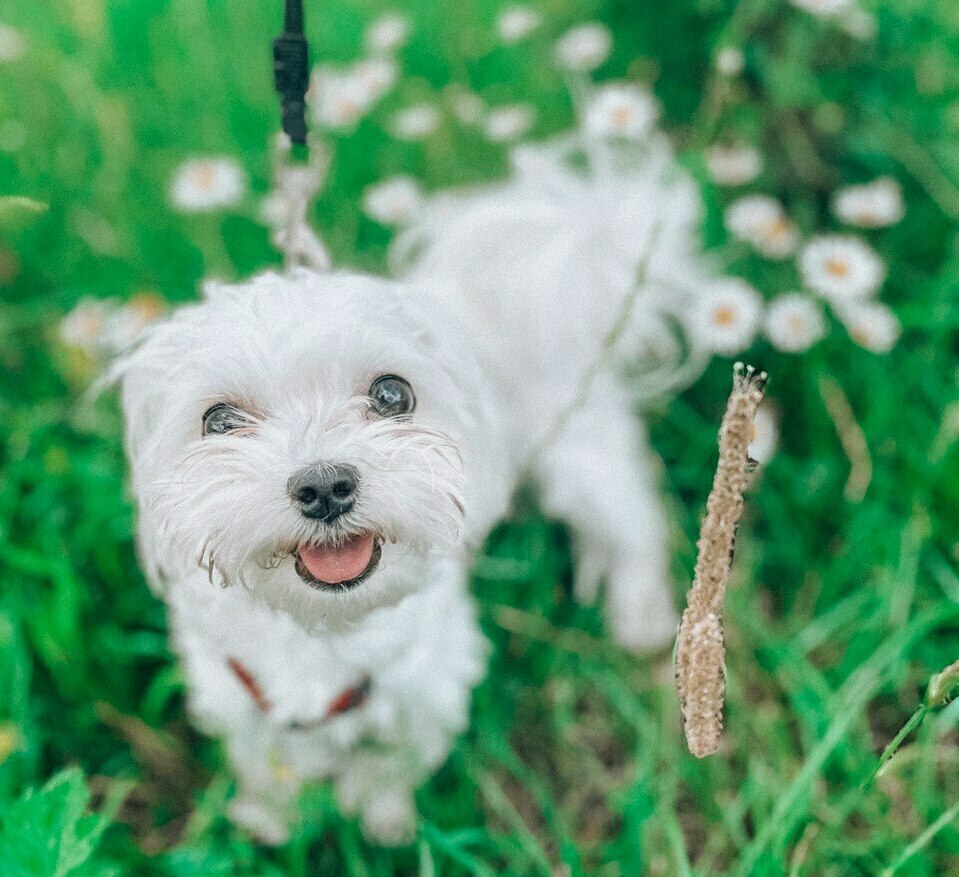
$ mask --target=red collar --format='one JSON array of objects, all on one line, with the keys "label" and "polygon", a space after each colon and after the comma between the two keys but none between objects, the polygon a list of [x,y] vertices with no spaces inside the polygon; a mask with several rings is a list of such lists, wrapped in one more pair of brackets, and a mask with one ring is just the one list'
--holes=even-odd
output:
[{"label": "red collar", "polygon": [[[362,706],[370,696],[372,681],[370,675],[364,675],[357,684],[344,690],[333,698],[324,714],[319,719],[308,722],[293,722],[289,724],[290,729],[304,730],[315,727],[330,719]],[[254,676],[238,659],[231,657],[226,662],[255,705],[263,713],[270,713],[272,705]]]}]

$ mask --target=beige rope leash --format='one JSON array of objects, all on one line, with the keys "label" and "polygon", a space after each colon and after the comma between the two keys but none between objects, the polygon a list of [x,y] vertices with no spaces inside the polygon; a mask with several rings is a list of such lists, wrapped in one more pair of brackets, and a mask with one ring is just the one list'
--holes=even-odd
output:
[{"label": "beige rope leash", "polygon": [[752,366],[735,363],[732,389],[719,433],[719,460],[697,546],[698,554],[693,584],[689,592],[678,635],[675,669],[687,743],[692,754],[699,758],[717,752],[722,729],[725,688],[725,644],[722,623],[724,594],[731,568],[737,526],[743,510],[743,497],[752,463],[748,455],[748,446],[752,437],[754,416],[763,398],[767,377],[764,372],[756,373]]}]

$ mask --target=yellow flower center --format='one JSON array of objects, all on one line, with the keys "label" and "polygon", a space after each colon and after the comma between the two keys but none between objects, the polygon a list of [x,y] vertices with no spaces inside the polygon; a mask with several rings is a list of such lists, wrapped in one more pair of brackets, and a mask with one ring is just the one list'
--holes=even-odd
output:
[{"label": "yellow flower center", "polygon": [[611,113],[611,119],[615,127],[620,128],[624,128],[630,123],[631,115],[629,108],[621,106],[614,109]]},{"label": "yellow flower center", "polygon": [[154,293],[139,293],[132,298],[129,305],[130,311],[145,325],[159,317],[164,312],[164,302],[162,298]]},{"label": "yellow flower center", "polygon": [[831,257],[825,261],[825,269],[827,273],[836,278],[843,279],[847,277],[851,272],[849,263],[838,257]]},{"label": "yellow flower center", "polygon": [[731,305],[720,305],[714,312],[714,321],[716,325],[725,328],[735,324],[736,312]]},{"label": "yellow flower center", "polygon": [[341,119],[352,122],[358,120],[362,113],[362,108],[358,102],[348,99],[343,98],[336,101],[335,106],[336,115]]},{"label": "yellow flower center", "polygon": [[215,176],[215,172],[213,166],[209,164],[200,164],[195,167],[193,174],[193,181],[196,187],[204,191],[208,191],[213,187]]},{"label": "yellow flower center", "polygon": [[766,238],[772,241],[777,240],[788,235],[791,227],[788,219],[784,216],[776,219],[766,224],[763,230]]}]

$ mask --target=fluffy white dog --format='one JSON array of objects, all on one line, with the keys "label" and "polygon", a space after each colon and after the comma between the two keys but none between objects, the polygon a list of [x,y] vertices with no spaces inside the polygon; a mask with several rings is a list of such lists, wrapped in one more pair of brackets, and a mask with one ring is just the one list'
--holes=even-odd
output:
[{"label": "fluffy white dog", "polygon": [[[424,245],[404,284],[353,274],[266,274],[240,285],[211,285],[204,300],[155,325],[114,370],[122,388],[128,452],[139,513],[139,544],[149,580],[169,603],[175,647],[185,662],[191,711],[204,729],[223,736],[240,784],[233,816],[265,839],[282,840],[302,781],[330,777],[343,809],[358,813],[369,836],[389,843],[410,838],[415,822],[413,791],[444,758],[467,719],[470,691],[482,675],[487,650],[466,588],[470,553],[507,509],[515,483],[524,474],[539,483],[544,510],[569,523],[578,555],[577,594],[590,599],[605,581],[607,617],[618,640],[632,648],[657,647],[672,639],[676,623],[667,576],[666,528],[641,428],[611,361],[602,367],[604,342],[634,278],[598,251],[581,257],[585,240],[562,232],[570,208],[524,197],[531,214],[518,221],[485,203],[444,224],[445,232]],[[645,248],[653,248],[651,268],[675,258],[675,234],[657,234],[652,222],[631,214],[622,240],[634,265]],[[659,325],[646,307],[624,339],[635,352]],[[469,244],[476,250],[460,277],[437,255]],[[519,290],[506,264],[550,281]]]},{"label": "fluffy white dog", "polygon": [[267,839],[283,839],[299,785],[303,779],[332,776],[342,807],[359,813],[369,835],[388,842],[408,839],[414,824],[413,791],[447,754],[452,737],[466,725],[470,690],[483,673],[486,651],[466,589],[467,550],[507,508],[511,476],[503,423],[485,376],[447,320],[423,298],[387,281],[352,275],[320,275],[302,271],[287,277],[266,274],[244,285],[209,287],[205,300],[152,327],[140,345],[118,364],[134,491],[138,502],[140,551],[151,583],[169,602],[175,647],[185,662],[192,711],[203,728],[223,736],[241,787],[232,809],[236,819]]}]

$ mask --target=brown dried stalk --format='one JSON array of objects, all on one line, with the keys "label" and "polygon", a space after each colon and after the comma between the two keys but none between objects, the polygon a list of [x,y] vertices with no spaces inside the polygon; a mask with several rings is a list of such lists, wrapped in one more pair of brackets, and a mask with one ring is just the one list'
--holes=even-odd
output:
[{"label": "brown dried stalk", "polygon": [[725,687],[725,647],[722,623],[724,593],[731,569],[737,525],[742,513],[744,492],[747,486],[752,463],[748,455],[755,413],[762,400],[767,377],[764,372],[756,373],[752,366],[735,363],[732,389],[719,433],[719,459],[698,544],[698,555],[693,582],[679,629],[675,670],[687,742],[692,755],[703,757],[717,751],[722,728]]}]

